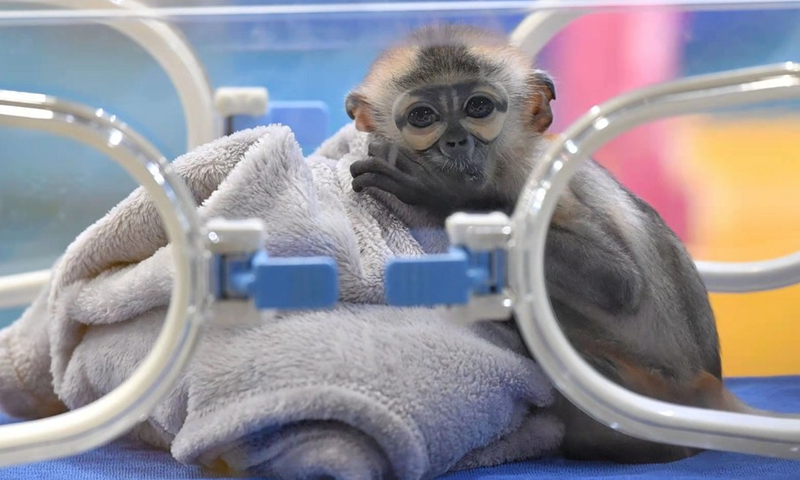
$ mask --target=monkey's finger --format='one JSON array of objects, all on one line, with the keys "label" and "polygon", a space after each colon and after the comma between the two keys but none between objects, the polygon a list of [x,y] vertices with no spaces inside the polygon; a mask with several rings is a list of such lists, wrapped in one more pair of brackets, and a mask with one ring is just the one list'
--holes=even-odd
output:
[{"label": "monkey's finger", "polygon": [[354,179],[352,184],[354,191],[360,192],[366,188],[374,188],[393,195],[402,202],[407,204],[414,205],[418,202],[419,196],[417,192],[416,185],[405,185],[391,178],[379,174],[371,173],[366,173]]},{"label": "monkey's finger", "polygon": [[390,160],[389,159],[391,147],[390,143],[384,141],[376,140],[372,140],[368,146],[368,155],[386,161]]},{"label": "monkey's finger", "polygon": [[430,171],[430,165],[423,160],[414,155],[409,155],[400,151],[397,156],[394,166],[400,171],[414,178],[421,178],[420,175],[424,175],[427,176],[433,174]]},{"label": "monkey's finger", "polygon": [[355,178],[370,173],[377,173],[388,177],[400,183],[409,182],[411,178],[391,165],[384,161],[376,159],[369,159],[353,162],[350,167],[351,175]]},{"label": "monkey's finger", "polygon": [[410,154],[395,144],[377,141],[373,141],[368,148],[368,152],[370,156],[385,162],[405,173],[413,175],[417,173],[419,169],[411,170],[405,167],[410,163],[406,158]]},{"label": "monkey's finger", "polygon": [[395,180],[387,176],[372,172],[368,172],[354,178],[352,184],[354,191],[359,192],[367,188],[374,188],[392,193],[393,195],[395,191],[403,190],[401,184]]}]

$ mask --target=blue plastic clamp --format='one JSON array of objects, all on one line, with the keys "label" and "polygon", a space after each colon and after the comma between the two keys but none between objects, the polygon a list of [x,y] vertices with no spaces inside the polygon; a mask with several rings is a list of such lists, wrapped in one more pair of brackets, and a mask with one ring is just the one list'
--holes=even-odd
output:
[{"label": "blue plastic clamp", "polygon": [[217,299],[252,298],[256,308],[261,310],[284,309],[313,309],[330,307],[335,304],[339,296],[337,264],[331,257],[271,257],[263,249],[251,254],[220,255],[216,253],[212,259],[212,291]]},{"label": "blue plastic clamp", "polygon": [[452,246],[446,254],[394,258],[388,261],[385,272],[385,292],[387,303],[391,305],[408,306],[467,305],[474,294],[493,294],[501,292],[505,288],[506,276],[506,254],[505,250],[473,251],[461,246]]},{"label": "blue plastic clamp", "polygon": [[305,149],[313,149],[320,145],[329,136],[329,119],[330,115],[328,105],[321,101],[270,101],[265,115],[258,117],[243,115],[237,115],[232,118],[232,130],[236,131],[271,124],[281,124],[290,127],[298,144]]}]

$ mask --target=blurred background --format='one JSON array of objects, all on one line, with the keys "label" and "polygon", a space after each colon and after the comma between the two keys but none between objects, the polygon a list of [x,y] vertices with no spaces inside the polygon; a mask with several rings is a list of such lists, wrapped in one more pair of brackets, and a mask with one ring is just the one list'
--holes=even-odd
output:
[{"label": "blurred background", "polygon": [[[596,157],[636,193],[654,205],[685,242],[696,259],[737,261],[767,259],[800,249],[800,110],[795,102],[715,112],[654,123],[632,131],[603,148]],[[526,11],[490,8],[479,13],[413,12],[305,15],[202,16],[174,22],[201,60],[212,88],[230,86],[267,87],[271,102],[295,110],[286,123],[304,133],[299,138],[306,153],[349,121],[343,109],[344,96],[359,82],[376,53],[413,27],[434,22],[463,22],[510,33],[526,15]],[[800,9],[686,11],[648,7],[631,7],[588,15],[569,24],[543,51],[537,63],[556,77],[555,132],[562,130],[592,106],[630,89],[685,76],[800,59]],[[49,94],[102,109],[118,116],[171,159],[187,151],[187,129],[178,95],[164,71],[141,47],[110,27],[84,22],[65,24],[2,21],[3,12],[47,8],[34,1],[0,6],[0,89]],[[103,155],[71,140],[40,132],[0,127],[0,276],[48,267],[76,236],[137,186],[121,169]],[[765,293],[712,296],[722,339],[725,374],[730,376],[800,374],[800,355],[795,334],[800,318],[800,286]],[[290,4],[294,1],[149,1],[150,6],[213,6]],[[0,327],[18,318],[20,309],[0,310]],[[250,123],[281,120],[273,115]]]}]

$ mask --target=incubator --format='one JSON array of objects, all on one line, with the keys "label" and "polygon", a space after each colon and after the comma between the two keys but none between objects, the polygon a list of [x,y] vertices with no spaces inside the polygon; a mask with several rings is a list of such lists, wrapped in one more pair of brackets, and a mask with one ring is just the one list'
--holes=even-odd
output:
[{"label": "incubator", "polygon": [[[506,320],[513,314],[528,350],[556,387],[590,416],[635,437],[679,445],[784,458],[800,459],[800,419],[714,412],[653,400],[615,385],[583,361],[559,327],[548,301],[544,280],[544,241],[557,200],[582,162],[594,157],[655,209],[686,244],[711,294],[722,342],[723,366],[727,376],[800,375],[794,331],[799,312],[800,252],[797,247],[800,180],[800,1],[564,1],[313,2],[121,0],[19,0],[0,4],[0,280],[0,325],[9,325],[38,295],[50,276],[49,268],[75,238],[140,184],[151,196],[172,247],[173,283],[168,312],[156,344],[132,375],[106,396],[83,407],[47,418],[0,426],[0,467],[83,453],[114,440],[147,416],[180,379],[207,322],[214,322],[214,304],[236,301],[264,311],[330,308],[338,297],[336,261],[326,256],[274,258],[261,247],[266,233],[258,221],[203,220],[197,214],[198,202],[171,160],[221,137],[259,125],[288,125],[306,156],[350,121],[343,102],[377,54],[413,27],[439,22],[467,23],[502,31],[555,78],[558,92],[551,131],[559,135],[531,175],[512,216],[457,214],[448,219],[449,254],[391,259],[384,270],[389,305],[446,308],[463,322]],[[479,289],[469,280],[477,275],[492,280],[489,288]]]}]

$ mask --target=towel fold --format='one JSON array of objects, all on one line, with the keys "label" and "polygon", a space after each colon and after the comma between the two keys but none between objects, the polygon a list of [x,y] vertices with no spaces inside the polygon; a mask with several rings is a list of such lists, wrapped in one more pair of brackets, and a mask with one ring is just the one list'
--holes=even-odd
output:
[{"label": "towel fold", "polygon": [[[454,469],[484,466],[537,457],[554,452],[560,441],[563,426],[546,411],[553,398],[552,386],[530,357],[511,322],[458,326],[433,309],[384,306],[383,269],[389,257],[444,251],[448,239],[432,218],[381,193],[357,194],[352,191],[349,164],[366,156],[366,136],[348,125],[306,160],[288,127],[270,126],[236,133],[198,148],[175,160],[173,166],[195,195],[201,218],[261,218],[267,226],[265,247],[272,256],[330,256],[336,260],[340,274],[340,303],[328,310],[283,312],[266,321],[243,302],[218,302],[214,307],[215,322],[204,332],[192,361],[176,385],[132,434],[145,442],[167,449],[181,462],[285,479],[428,479]],[[19,320],[0,332],[0,407],[11,415],[33,418],[83,406],[108,393],[128,377],[154,344],[168,307],[172,279],[171,248],[155,208],[139,188],[77,238],[55,264],[51,283]],[[253,323],[232,327],[229,319],[249,317]]]}]

